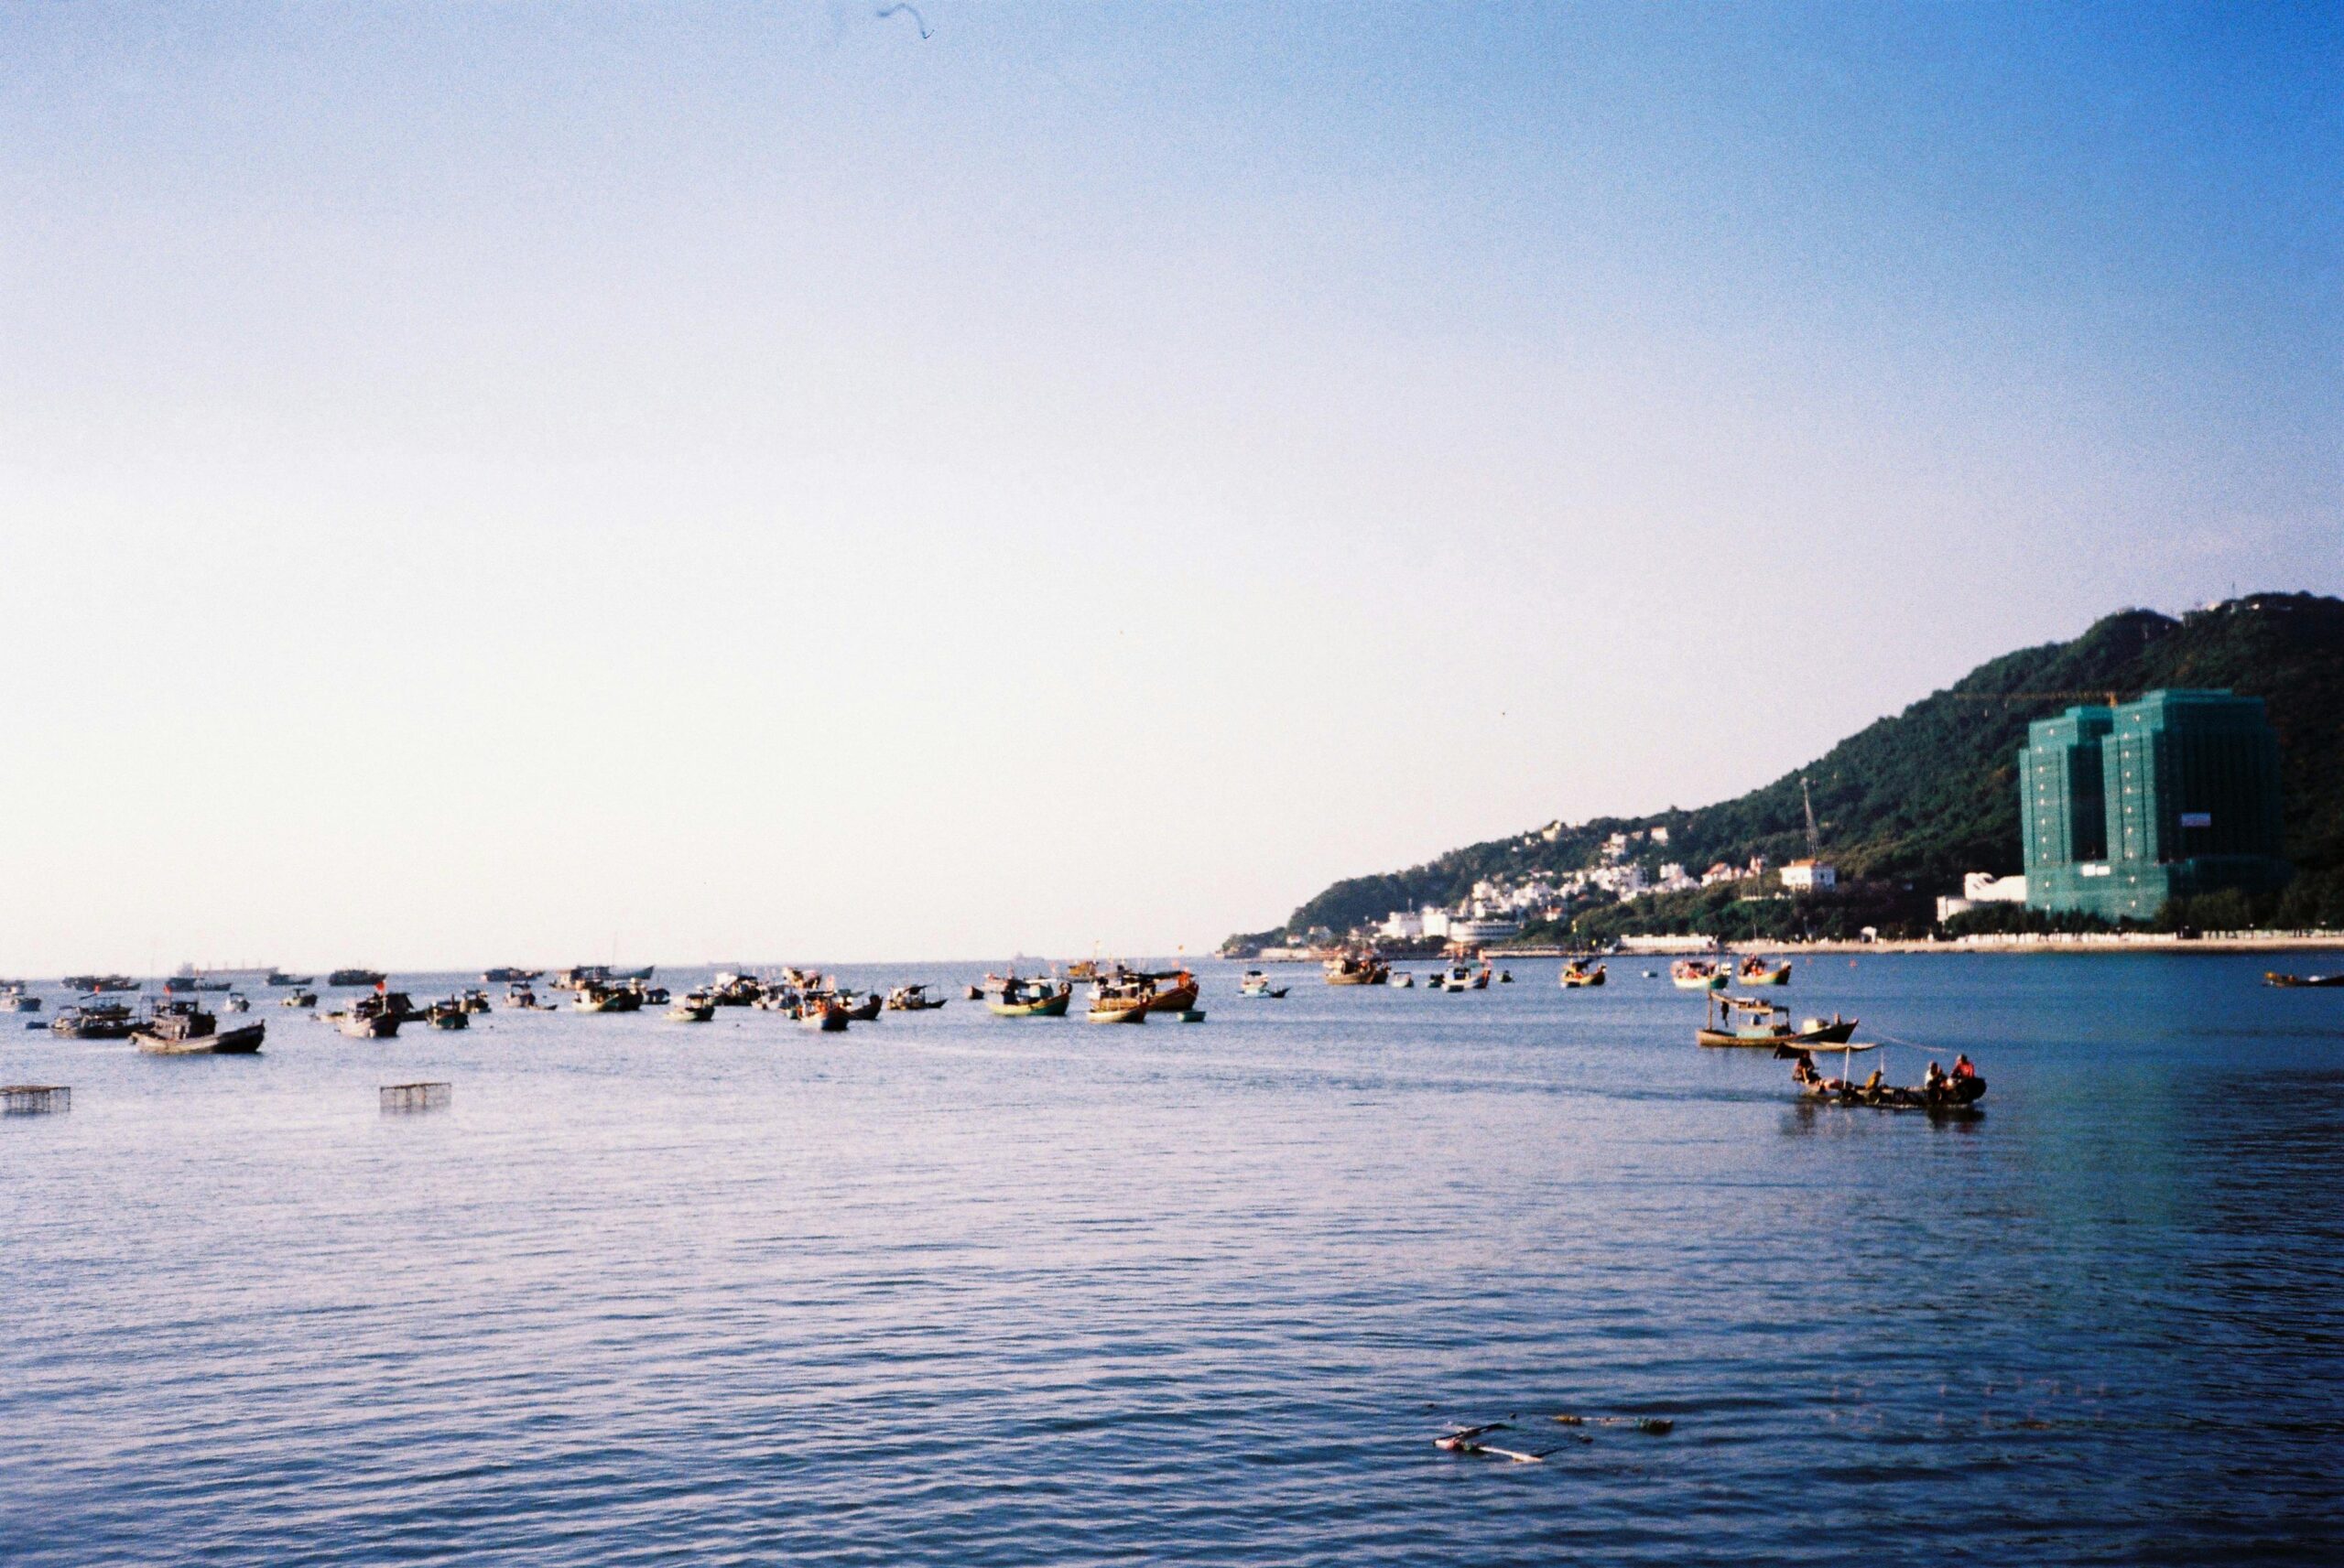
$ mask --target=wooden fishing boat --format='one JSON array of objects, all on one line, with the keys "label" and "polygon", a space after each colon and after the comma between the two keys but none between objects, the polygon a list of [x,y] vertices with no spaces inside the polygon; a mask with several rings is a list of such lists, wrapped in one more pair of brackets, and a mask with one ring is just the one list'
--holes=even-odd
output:
[{"label": "wooden fishing boat", "polygon": [[116,975],[81,975],[65,977],[62,983],[66,989],[86,994],[137,991],[143,987],[143,981],[130,977]]},{"label": "wooden fishing boat", "polygon": [[344,968],[331,971],[327,979],[327,986],[334,988],[372,988],[383,985],[387,978],[385,973],[360,968]]},{"label": "wooden fishing boat", "polygon": [[23,982],[12,981],[0,986],[0,1011],[31,1012],[40,1011],[44,1003],[39,997],[28,994]]},{"label": "wooden fishing boat", "polygon": [[1561,989],[1580,989],[1604,986],[1607,979],[1606,966],[1599,962],[1590,968],[1583,961],[1573,959],[1565,965],[1560,975]]},{"label": "wooden fishing boat", "polygon": [[845,1032],[849,1026],[852,1016],[850,1008],[835,997],[810,998],[798,1009],[798,1021],[801,1026],[821,1032]]},{"label": "wooden fishing boat", "polygon": [[928,996],[928,985],[923,983],[895,987],[886,996],[886,1007],[892,1011],[921,1011],[939,1009],[947,1005],[949,999]]},{"label": "wooden fishing boat", "polygon": [[354,1038],[385,1039],[396,1037],[401,1025],[416,1014],[406,994],[380,991],[353,1000],[347,1009],[333,1016],[341,1033]]},{"label": "wooden fishing boat", "polygon": [[1698,958],[1677,960],[1670,965],[1670,976],[1674,986],[1683,989],[1716,990],[1724,989],[1729,984],[1730,971],[1728,966]]},{"label": "wooden fishing boat", "polygon": [[1282,999],[1286,996],[1290,988],[1274,986],[1266,973],[1258,969],[1247,970],[1241,979],[1240,996],[1253,998]]},{"label": "wooden fishing boat", "polygon": [[542,972],[537,970],[506,967],[500,967],[484,970],[481,977],[483,984],[513,984],[532,982],[540,978]]},{"label": "wooden fishing boat", "polygon": [[2344,974],[2300,976],[2267,970],[2264,979],[2267,986],[2290,989],[2310,989],[2344,988]]},{"label": "wooden fishing boat", "polygon": [[706,1022],[712,1021],[717,1004],[713,1000],[700,999],[697,992],[670,1006],[666,1014],[667,1020],[676,1022]]},{"label": "wooden fishing boat", "polygon": [[127,1039],[137,1027],[128,1006],[123,1003],[92,1002],[65,1008],[49,1023],[51,1033],[66,1038],[105,1041]]},{"label": "wooden fishing boat", "polygon": [[1771,965],[1754,955],[1744,958],[1733,973],[1733,981],[1745,987],[1783,986],[1788,983],[1793,965],[1789,959]]},{"label": "wooden fishing boat", "polygon": [[1323,966],[1326,983],[1330,986],[1360,986],[1384,984],[1388,975],[1390,968],[1373,952],[1345,952],[1327,960]]},{"label": "wooden fishing boat", "polygon": [[860,993],[848,991],[840,993],[840,1000],[847,1007],[849,1021],[864,1022],[879,1021],[884,1006],[884,997],[878,992]]},{"label": "wooden fishing boat", "polygon": [[224,1000],[222,1011],[231,1013],[243,1013],[250,1011],[250,1001],[240,993],[230,992]]},{"label": "wooden fishing boat", "polygon": [[[1843,1065],[1841,1077],[1828,1077],[1818,1072],[1808,1048],[1785,1046],[1776,1054],[1795,1059],[1792,1076],[1804,1099],[1820,1104],[1894,1110],[1968,1111],[1985,1096],[1987,1081],[1971,1071],[1956,1076],[1937,1075],[1934,1081],[1910,1087],[1885,1084],[1877,1070],[1863,1083],[1856,1083]],[[1850,1044],[1838,1047],[1845,1053],[1872,1050],[1873,1045]]]},{"label": "wooden fishing boat", "polygon": [[1088,1020],[1095,1023],[1123,1023],[1144,1024],[1151,1009],[1150,998],[1105,996],[1093,998],[1087,1012]]},{"label": "wooden fishing boat", "polygon": [[[216,1031],[210,1014],[197,1013],[187,1015],[172,1015],[157,1019],[135,1035],[139,1051],[154,1054],[252,1054],[260,1051],[266,1030],[266,1022],[255,1022],[223,1032]],[[200,1028],[192,1021],[201,1021]]]},{"label": "wooden fishing boat", "polygon": [[425,1021],[432,1027],[442,1030],[463,1030],[469,1027],[470,1011],[464,1006],[461,997],[430,1004],[425,1011]]},{"label": "wooden fishing boat", "polygon": [[1074,991],[1071,982],[1024,981],[1012,977],[1002,989],[982,993],[988,1010],[996,1016],[1017,1018],[1036,1017],[1062,1018],[1067,1015]]},{"label": "wooden fishing boat", "polygon": [[1158,980],[1169,979],[1172,983],[1165,989],[1155,991],[1149,1000],[1149,1011],[1155,1012],[1179,1013],[1192,1009],[1199,997],[1200,989],[1193,974],[1184,969],[1168,974],[1145,977],[1151,984]]},{"label": "wooden fishing boat", "polygon": [[312,977],[292,976],[272,968],[264,978],[262,984],[266,987],[275,989],[307,989],[314,983]]},{"label": "wooden fishing boat", "polygon": [[319,1003],[318,994],[313,990],[303,989],[295,991],[280,999],[279,1005],[288,1008],[315,1008]]},{"label": "wooden fishing boat", "polygon": [[572,1006],[576,1011],[591,1013],[616,1013],[640,1011],[644,999],[641,990],[630,986],[609,986],[589,980],[575,989]]},{"label": "wooden fishing boat", "polygon": [[1850,1040],[1859,1022],[1834,1017],[1829,1021],[1807,1018],[1796,1030],[1790,1025],[1787,1009],[1759,998],[1710,996],[1708,1022],[1695,1033],[1698,1045],[1708,1047],[1772,1047],[1788,1044],[1838,1044]]}]

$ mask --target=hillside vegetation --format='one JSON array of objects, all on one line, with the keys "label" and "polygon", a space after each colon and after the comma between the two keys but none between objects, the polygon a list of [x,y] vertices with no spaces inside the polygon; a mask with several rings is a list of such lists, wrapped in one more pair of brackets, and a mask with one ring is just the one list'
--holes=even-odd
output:
[{"label": "hillside vegetation", "polygon": [[[1453,850],[1423,866],[1340,881],[1297,908],[1283,927],[1239,942],[1322,926],[1338,933],[1374,924],[1392,910],[1458,902],[1481,879],[1568,871],[1593,864],[1604,838],[1616,832],[1667,827],[1670,843],[1639,858],[1681,861],[1691,870],[1762,855],[1776,865],[1805,851],[1800,778],[1808,780],[1827,855],[1846,880],[1874,886],[1843,902],[1909,911],[1939,892],[1958,892],[1962,872],[2021,871],[2015,762],[2029,722],[2092,697],[2016,694],[2112,694],[2125,699],[2157,687],[2222,687],[2263,698],[2281,746],[2285,848],[2305,882],[2287,907],[2319,909],[2344,892],[2344,600],[2310,594],[2255,594],[2177,618],[2134,609],[2106,617],[2076,639],[2013,652],[1981,665],[1953,685],[1847,738],[1817,761],[1738,797],[1704,807],[1568,825],[1549,840],[1538,829]],[[1659,916],[1699,902],[1693,894],[1632,906]],[[1910,896],[1882,903],[1887,889]]]}]

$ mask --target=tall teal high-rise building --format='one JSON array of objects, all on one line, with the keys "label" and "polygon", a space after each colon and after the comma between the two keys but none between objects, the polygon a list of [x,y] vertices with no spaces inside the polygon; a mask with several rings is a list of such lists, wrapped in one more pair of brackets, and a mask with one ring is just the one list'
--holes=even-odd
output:
[{"label": "tall teal high-rise building", "polygon": [[2030,741],[2017,758],[2028,905],[2050,911],[2080,911],[2110,919],[2150,919],[2168,899],[2235,887],[2261,892],[2284,883],[2291,871],[2282,857],[2278,751],[2262,700],[2214,690],[2158,690],[2118,707],[2079,707],[2030,726]]}]

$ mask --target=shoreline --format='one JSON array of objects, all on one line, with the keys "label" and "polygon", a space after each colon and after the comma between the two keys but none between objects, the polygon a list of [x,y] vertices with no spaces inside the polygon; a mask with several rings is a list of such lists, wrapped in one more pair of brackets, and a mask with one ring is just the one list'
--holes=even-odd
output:
[{"label": "shoreline", "polygon": [[[2189,937],[2165,934],[2019,935],[1937,939],[1830,940],[1727,944],[1728,950],[1742,954],[1811,954],[2035,955],[2185,954],[2231,955],[2254,953],[2344,952],[2344,934],[2227,934]],[[1702,956],[1713,951],[1707,939],[1686,937],[1628,938],[1618,953],[1544,946],[1492,946],[1481,950],[1489,959]],[[1230,961],[1266,965],[1322,963],[1320,957],[1285,954]],[[1390,962],[1429,961],[1403,957]]]}]

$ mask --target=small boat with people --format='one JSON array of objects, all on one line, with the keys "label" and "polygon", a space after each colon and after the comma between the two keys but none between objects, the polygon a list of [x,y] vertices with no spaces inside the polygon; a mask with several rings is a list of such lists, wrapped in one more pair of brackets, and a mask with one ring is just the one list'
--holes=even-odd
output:
[{"label": "small boat with people", "polygon": [[1724,989],[1729,984],[1730,969],[1728,965],[1699,958],[1687,958],[1676,961],[1670,965],[1670,977],[1673,984],[1679,989],[1716,990]]},{"label": "small boat with people", "polygon": [[44,1000],[29,993],[24,982],[20,981],[0,982],[0,1011],[32,1012],[41,1011]]},{"label": "small boat with people", "polygon": [[468,1029],[472,1011],[465,1004],[462,997],[459,995],[429,1004],[423,1013],[424,1022],[433,1028],[450,1031]]},{"label": "small boat with people", "polygon": [[293,991],[279,999],[279,1005],[286,1008],[298,1009],[315,1008],[319,1002],[318,992],[310,989],[300,989]]},{"label": "small boat with people", "polygon": [[707,1022],[712,1021],[717,1004],[709,990],[694,989],[670,1006],[665,1016],[669,1022]]},{"label": "small boat with people", "polygon": [[1249,968],[1241,978],[1239,989],[1241,996],[1250,998],[1284,999],[1287,994],[1290,988],[1273,985],[1271,979],[1264,970]]},{"label": "small boat with people", "polygon": [[[1877,1067],[1860,1084],[1843,1061],[1840,1077],[1829,1077],[1818,1070],[1809,1047],[1783,1046],[1775,1054],[1794,1059],[1792,1076],[1804,1099],[1825,1104],[1887,1109],[1920,1109],[1942,1112],[1971,1110],[1986,1093],[1986,1084],[1966,1054],[1958,1054],[1951,1071],[1941,1070],[1937,1061],[1929,1061],[1921,1085],[1908,1087],[1885,1084],[1883,1072]],[[1839,1047],[1845,1054],[1873,1049],[1872,1044],[1849,1043]]]},{"label": "small boat with people", "polygon": [[2263,979],[2267,986],[2286,989],[2317,989],[2344,988],[2344,973],[2329,974],[2297,975],[2267,970]]},{"label": "small boat with people", "polygon": [[1733,972],[1733,983],[1747,987],[1778,987],[1788,984],[1792,968],[1792,961],[1785,959],[1771,965],[1755,954],[1744,957]]},{"label": "small boat with people", "polygon": [[1761,999],[1711,994],[1708,1000],[1706,1023],[1696,1031],[1697,1044],[1706,1047],[1767,1047],[1789,1044],[1839,1044],[1851,1039],[1859,1021],[1834,1016],[1829,1021],[1810,1017],[1793,1029],[1786,1008]]},{"label": "small boat with people", "polygon": [[216,1017],[194,1003],[166,1001],[158,1004],[131,1035],[140,1051],[153,1054],[250,1054],[259,1051],[266,1032],[266,1022],[256,1022],[222,1032],[218,1029]]},{"label": "small boat with people", "polygon": [[1092,981],[1087,1016],[1094,1023],[1145,1023],[1152,1011],[1182,1011],[1195,1001],[1194,987],[1176,1006],[1167,1009],[1159,1005],[1170,993],[1156,989],[1157,975],[1119,968]]},{"label": "small boat with people", "polygon": [[884,1003],[889,1011],[921,1011],[941,1009],[948,1004],[949,998],[928,996],[929,988],[925,982],[894,987],[887,994]]},{"label": "small boat with people", "polygon": [[508,1011],[555,1011],[554,1004],[539,1000],[531,986],[526,983],[509,986],[504,996],[504,1004]]},{"label": "small boat with people", "polygon": [[996,1016],[1016,1018],[1064,1018],[1068,1013],[1073,993],[1072,981],[1038,979],[1022,979],[1013,975],[1004,978],[998,988],[987,988],[981,992],[989,1011]]},{"label": "small boat with people", "polygon": [[243,1013],[250,1011],[250,1002],[242,993],[232,991],[225,996],[222,1005],[222,1011],[229,1013]]},{"label": "small boat with people", "polygon": [[1590,968],[1584,960],[1575,958],[1566,962],[1560,973],[1559,982],[1561,989],[1582,989],[1604,986],[1607,979],[1606,966],[1599,961]]},{"label": "small boat with people", "polygon": [[1323,968],[1326,983],[1330,986],[1364,986],[1384,984],[1389,973],[1389,966],[1373,950],[1362,948],[1346,950],[1325,961]]}]

